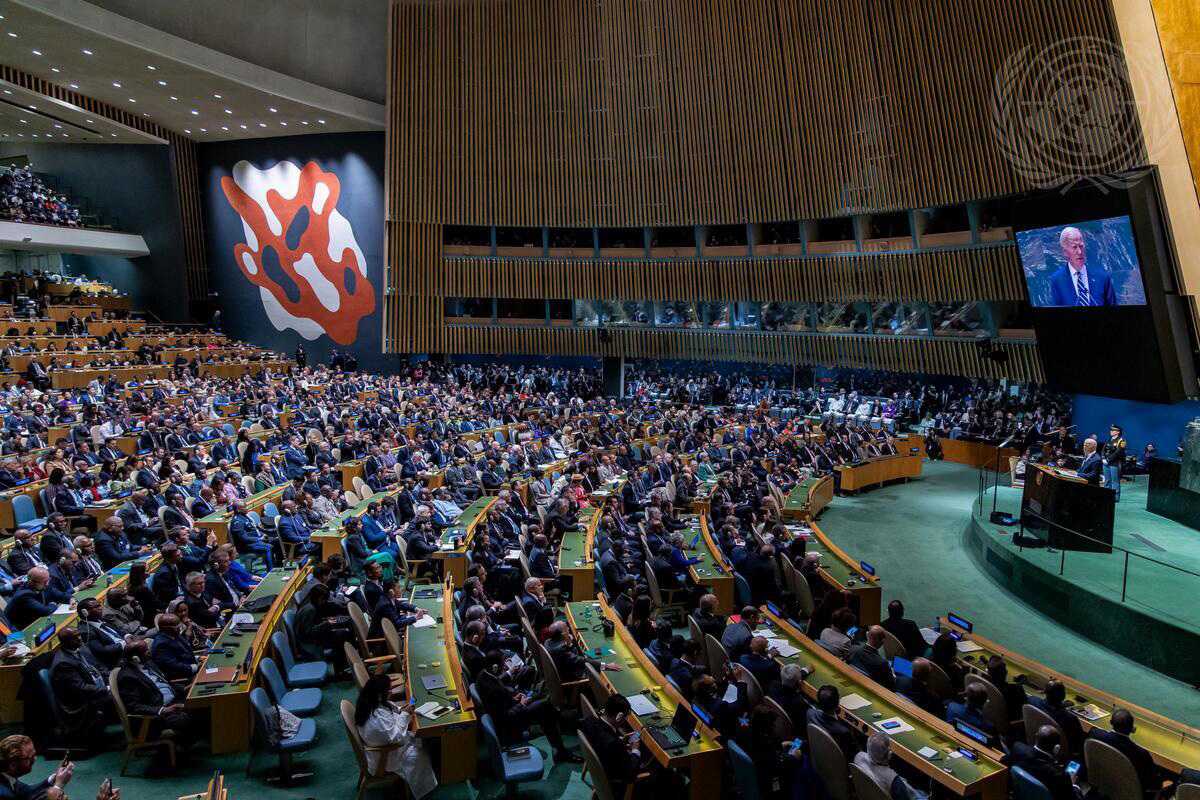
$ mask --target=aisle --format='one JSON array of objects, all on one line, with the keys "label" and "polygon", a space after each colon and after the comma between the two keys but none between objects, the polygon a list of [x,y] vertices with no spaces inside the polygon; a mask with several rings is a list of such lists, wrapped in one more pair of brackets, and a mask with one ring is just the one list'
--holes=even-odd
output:
[{"label": "aisle", "polygon": [[996,584],[973,560],[961,541],[979,480],[974,469],[942,462],[925,462],[922,480],[876,490],[857,497],[837,497],[818,520],[824,532],[850,554],[875,565],[883,582],[883,603],[899,597],[906,605],[909,616],[925,626],[935,616],[952,609],[977,623],[980,634],[1077,678],[1190,725],[1200,725],[1200,692],[1115,654],[1048,619]]}]

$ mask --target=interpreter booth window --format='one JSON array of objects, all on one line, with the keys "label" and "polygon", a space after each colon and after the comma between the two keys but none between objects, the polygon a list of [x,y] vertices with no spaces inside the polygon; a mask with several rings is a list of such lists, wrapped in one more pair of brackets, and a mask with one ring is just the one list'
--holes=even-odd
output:
[{"label": "interpreter booth window", "polygon": [[752,302],[702,302],[696,304],[697,311],[700,317],[701,324],[709,328],[726,330],[730,329],[747,330],[755,330],[759,329],[760,309],[760,304]]},{"label": "interpreter booth window", "polygon": [[635,301],[587,300],[578,300],[576,304],[576,318],[579,325],[585,327],[616,326],[637,326],[650,324],[651,316],[649,304]]},{"label": "interpreter booth window", "polygon": [[891,302],[874,303],[872,323],[872,332],[878,335],[912,336],[929,335],[928,312],[923,304],[910,304]]},{"label": "interpreter booth window", "polygon": [[542,326],[546,324],[546,309],[545,300],[541,299],[532,300],[520,299],[503,299],[497,301],[497,323],[505,325],[530,326]]},{"label": "interpreter booth window", "polygon": [[815,330],[813,322],[813,308],[811,304],[799,303],[763,303],[760,307],[760,316],[763,329],[768,331],[785,332],[811,332]]},{"label": "interpreter booth window", "polygon": [[478,323],[482,321],[492,321],[494,314],[494,301],[490,298],[446,298],[444,302],[444,315],[448,323]]},{"label": "interpreter booth window", "polygon": [[694,303],[680,301],[676,302],[665,302],[655,304],[655,327],[673,327],[686,328],[699,327],[699,321]]},{"label": "interpreter booth window", "polygon": [[982,333],[992,334],[990,316],[987,311],[986,304],[972,301],[959,303],[935,303],[930,305],[930,315],[934,335],[939,336],[972,338]]},{"label": "interpreter booth window", "polygon": [[828,333],[868,333],[871,310],[869,303],[824,303],[819,306],[817,311],[816,328],[819,332]]},{"label": "interpreter booth window", "polygon": [[570,326],[573,322],[573,301],[569,300],[562,300],[550,299],[547,303],[549,321],[552,326]]}]

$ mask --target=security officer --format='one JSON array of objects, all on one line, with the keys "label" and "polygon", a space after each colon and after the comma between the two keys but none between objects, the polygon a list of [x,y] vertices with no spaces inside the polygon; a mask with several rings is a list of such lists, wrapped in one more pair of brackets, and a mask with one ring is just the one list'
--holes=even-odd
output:
[{"label": "security officer", "polygon": [[1120,487],[1121,469],[1125,458],[1126,444],[1121,427],[1115,424],[1110,426],[1108,441],[1103,445],[1102,454],[1104,485],[1115,491],[1115,503],[1120,501]]}]

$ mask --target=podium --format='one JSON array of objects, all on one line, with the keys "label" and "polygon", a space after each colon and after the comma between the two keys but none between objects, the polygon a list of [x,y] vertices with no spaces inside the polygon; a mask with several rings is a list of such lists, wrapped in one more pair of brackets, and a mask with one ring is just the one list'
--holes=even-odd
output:
[{"label": "podium", "polygon": [[1112,553],[1113,530],[1115,511],[1115,491],[1099,486],[1090,484],[1070,471],[1038,464],[1028,464],[1021,505],[1021,520],[1023,528],[1045,534],[1045,541],[1048,546],[1062,549],[1106,553]]}]

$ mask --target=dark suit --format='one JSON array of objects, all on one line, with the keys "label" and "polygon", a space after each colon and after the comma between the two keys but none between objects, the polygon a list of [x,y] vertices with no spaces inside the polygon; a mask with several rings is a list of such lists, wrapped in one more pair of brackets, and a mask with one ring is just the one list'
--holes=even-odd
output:
[{"label": "dark suit", "polygon": [[417,608],[410,603],[385,596],[374,609],[371,615],[371,625],[369,634],[373,639],[382,636],[382,619],[389,619],[399,632],[416,621],[415,615]]},{"label": "dark suit", "polygon": [[50,682],[56,698],[71,728],[78,731],[88,731],[112,705],[107,685],[107,675],[102,665],[97,663],[89,651],[83,648],[70,652],[60,647],[54,657],[50,669]]},{"label": "dark suit", "polygon": [[890,690],[895,689],[895,678],[889,663],[885,660],[875,648],[865,643],[861,643],[852,649],[847,662],[850,666],[855,667],[877,683]]},{"label": "dark suit", "polygon": [[53,613],[59,604],[70,602],[70,595],[62,594],[48,588],[37,593],[29,588],[22,588],[14,593],[5,610],[5,614],[14,630],[22,630],[26,628],[36,620]]},{"label": "dark suit", "polygon": [[1102,471],[1102,460],[1100,456],[1097,452],[1093,452],[1084,458],[1077,472],[1079,477],[1086,480],[1090,485],[1099,485]]},{"label": "dark suit", "polygon": [[769,656],[761,656],[754,653],[747,653],[738,658],[738,663],[752,674],[757,680],[764,692],[780,680],[780,664]]},{"label": "dark suit", "polygon": [[[1114,306],[1118,304],[1110,276],[1103,268],[1092,265],[1086,265],[1089,297],[1088,306]],[[1082,305],[1069,265],[1063,264],[1050,278],[1052,306],[1078,306]]]},{"label": "dark suit", "polygon": [[191,680],[196,671],[196,660],[195,655],[188,643],[178,636],[171,636],[159,631],[153,638],[151,644],[151,656],[158,667],[169,680]]},{"label": "dark suit", "polygon": [[888,618],[881,622],[882,627],[900,641],[905,649],[905,657],[910,660],[914,659],[923,655],[927,646],[921,634],[919,626],[912,620],[905,618],[894,619]]},{"label": "dark suit", "polygon": [[49,777],[38,783],[30,785],[18,779],[14,779],[13,783],[9,783],[7,778],[0,776],[0,800],[39,800],[45,797],[47,791],[52,786],[53,772]]},{"label": "dark suit", "polygon": [[1041,783],[1049,790],[1052,800],[1074,800],[1075,794],[1073,785],[1063,766],[1057,763],[1051,755],[1021,742],[1016,742],[1012,751],[1002,760],[1006,765],[1012,767],[1020,767]]},{"label": "dark suit", "polygon": [[168,680],[153,662],[139,666],[129,664],[121,665],[117,675],[117,690],[129,714],[152,717],[150,738],[158,735],[165,727],[178,731],[188,726],[189,718],[186,712],[175,712],[164,715],[160,714],[162,707],[183,701],[183,693],[176,687],[168,685],[164,688],[171,692],[170,700],[164,698],[163,691],[150,676],[154,676],[160,683]]},{"label": "dark suit", "polygon": [[639,770],[640,760],[638,755],[629,751],[622,736],[606,722],[597,718],[585,718],[580,725],[580,734],[584,736],[593,749],[607,777],[614,797],[623,798],[629,785],[635,781]]},{"label": "dark suit", "polygon": [[115,537],[105,531],[99,531],[94,539],[96,554],[103,567],[107,570],[122,562],[134,559],[138,555],[136,551],[132,549],[129,539],[122,533]]},{"label": "dark suit", "polygon": [[1153,798],[1161,788],[1160,772],[1150,752],[1127,736],[1116,732],[1095,728],[1088,736],[1113,747],[1129,758],[1137,774],[1142,787],[1143,794],[1148,798]]},{"label": "dark suit", "polygon": [[722,615],[718,614],[714,614],[697,609],[691,613],[691,617],[697,624],[703,634],[715,636],[720,641],[726,628],[726,618]]}]

